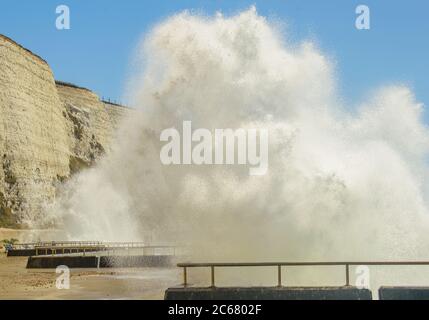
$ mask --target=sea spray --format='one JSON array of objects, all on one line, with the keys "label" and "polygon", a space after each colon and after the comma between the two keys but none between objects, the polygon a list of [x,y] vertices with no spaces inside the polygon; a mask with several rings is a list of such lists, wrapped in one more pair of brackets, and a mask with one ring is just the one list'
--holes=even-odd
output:
[{"label": "sea spray", "polygon": [[[111,153],[94,168],[83,172],[69,183],[51,211],[72,239],[123,240],[143,240],[155,243],[174,243],[191,246],[194,260],[253,261],[286,260],[318,260],[429,259],[428,246],[429,215],[427,201],[429,131],[422,119],[422,106],[407,87],[399,85],[378,89],[370,100],[361,106],[343,106],[336,88],[335,71],[331,62],[313,43],[306,41],[298,45],[290,42],[281,30],[251,8],[232,17],[225,17],[219,14],[211,18],[184,12],[169,18],[158,25],[144,38],[137,59],[142,64],[130,81],[130,103],[137,107],[132,117],[124,122]],[[269,131],[269,168],[264,176],[249,176],[247,168],[231,165],[212,166],[184,165],[162,165],[159,155],[162,145],[159,138],[162,131],[171,127],[180,128],[188,119],[196,127],[213,131],[218,128],[259,128]]]}]

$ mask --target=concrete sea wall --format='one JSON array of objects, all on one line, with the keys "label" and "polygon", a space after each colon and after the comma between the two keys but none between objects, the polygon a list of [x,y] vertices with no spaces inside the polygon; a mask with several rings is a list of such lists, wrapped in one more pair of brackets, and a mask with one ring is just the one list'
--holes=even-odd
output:
[{"label": "concrete sea wall", "polygon": [[366,289],[358,289],[354,287],[264,287],[228,287],[202,288],[183,287],[179,288],[170,288],[165,291],[165,300],[371,300],[372,296],[371,291]]},{"label": "concrete sea wall", "polygon": [[128,268],[151,267],[169,267],[173,263],[171,262],[172,256],[162,255],[151,255],[129,256],[87,256],[37,256],[29,257],[27,263],[27,268],[34,269],[40,268],[45,269],[55,268],[61,265],[65,265],[71,268]]},{"label": "concrete sea wall", "polygon": [[379,290],[379,299],[382,300],[429,300],[429,287],[381,287]]}]

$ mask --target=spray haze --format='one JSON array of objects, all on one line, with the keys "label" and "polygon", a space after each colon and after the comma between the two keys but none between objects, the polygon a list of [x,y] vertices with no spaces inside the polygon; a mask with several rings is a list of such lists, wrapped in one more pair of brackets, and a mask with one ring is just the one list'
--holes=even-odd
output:
[{"label": "spray haze", "polygon": [[[70,238],[106,240],[147,240],[191,245],[196,258],[208,260],[271,260],[414,259],[427,257],[428,197],[427,191],[429,132],[422,120],[422,107],[407,87],[399,85],[379,89],[367,103],[356,108],[342,105],[336,89],[335,71],[329,59],[312,43],[291,44],[278,27],[251,9],[230,17],[205,17],[185,12],[176,15],[159,24],[145,37],[138,55],[142,67],[132,78],[129,93],[132,102],[137,108],[132,118],[125,121],[112,152],[94,168],[84,172],[69,182],[52,211],[61,221]],[[249,176],[247,168],[233,165],[212,166],[182,165],[163,166],[158,155],[161,149],[160,134],[166,128],[181,128],[184,121],[192,121],[193,126],[213,131],[217,128],[256,128],[269,130],[269,167],[265,176]]]}]

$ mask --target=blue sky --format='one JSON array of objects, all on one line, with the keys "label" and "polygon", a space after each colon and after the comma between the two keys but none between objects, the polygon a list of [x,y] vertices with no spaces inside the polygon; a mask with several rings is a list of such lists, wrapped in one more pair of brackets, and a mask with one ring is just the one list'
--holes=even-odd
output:
[{"label": "blue sky", "polygon": [[[347,103],[354,104],[364,101],[373,90],[382,85],[404,83],[413,88],[418,100],[429,106],[429,81],[427,76],[429,69],[429,2],[420,0],[363,0],[359,1],[335,0],[268,0],[260,1],[230,0],[193,0],[181,1],[163,0],[153,1],[131,0],[116,1],[96,0],[45,0],[41,1],[19,0],[10,1],[0,0],[0,33],[5,34],[44,58],[52,66],[56,79],[71,82],[91,89],[103,97],[121,100],[134,51],[139,40],[154,24],[179,11],[189,9],[203,12],[210,15],[219,10],[227,14],[232,14],[255,5],[259,13],[269,18],[284,20],[288,25],[288,31],[295,42],[305,39],[314,39],[326,54],[336,60],[340,92]],[[371,10],[371,30],[360,31],[355,28],[355,9],[358,4],[367,4]],[[55,28],[56,7],[61,4],[69,5],[71,12],[71,30],[60,31]]]}]

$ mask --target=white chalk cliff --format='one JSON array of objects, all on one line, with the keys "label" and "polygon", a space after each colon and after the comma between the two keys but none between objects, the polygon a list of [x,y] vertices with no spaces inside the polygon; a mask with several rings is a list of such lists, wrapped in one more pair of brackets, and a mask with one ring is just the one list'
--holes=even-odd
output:
[{"label": "white chalk cliff", "polygon": [[43,214],[43,207],[54,199],[59,186],[73,174],[83,168],[92,165],[109,149],[109,145],[117,125],[130,109],[101,101],[97,95],[89,90],[65,83],[55,81],[53,74],[47,62],[7,37],[0,35],[0,226],[18,226]]}]

